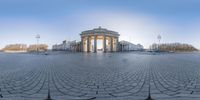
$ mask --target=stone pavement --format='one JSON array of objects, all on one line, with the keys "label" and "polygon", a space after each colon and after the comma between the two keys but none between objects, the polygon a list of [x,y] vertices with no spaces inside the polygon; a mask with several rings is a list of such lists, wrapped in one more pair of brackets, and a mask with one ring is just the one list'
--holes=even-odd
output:
[{"label": "stone pavement", "polygon": [[23,54],[8,54],[0,53],[0,100],[44,100],[48,98],[48,96],[54,100],[145,100],[150,95],[155,100],[200,100],[200,54],[196,53],[182,54],[158,54],[154,55],[149,53],[82,53],[51,54],[49,55]]}]

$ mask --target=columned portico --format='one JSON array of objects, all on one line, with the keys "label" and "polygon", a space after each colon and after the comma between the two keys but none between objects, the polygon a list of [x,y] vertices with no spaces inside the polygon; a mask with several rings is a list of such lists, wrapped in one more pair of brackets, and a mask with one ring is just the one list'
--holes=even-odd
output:
[{"label": "columned portico", "polygon": [[[95,52],[95,53],[99,51],[107,52],[111,52],[119,50],[118,49],[118,42],[119,34],[116,32],[112,31],[99,27],[100,28],[96,28],[92,30],[84,31],[80,34],[81,36],[81,50],[84,52]],[[102,40],[102,47],[99,49],[97,42],[97,40]]]}]

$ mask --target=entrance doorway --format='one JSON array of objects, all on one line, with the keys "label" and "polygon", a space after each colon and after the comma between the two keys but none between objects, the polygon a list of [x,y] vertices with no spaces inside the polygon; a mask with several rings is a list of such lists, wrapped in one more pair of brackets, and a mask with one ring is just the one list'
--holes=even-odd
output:
[{"label": "entrance doorway", "polygon": [[103,52],[103,40],[101,39],[97,39],[97,52]]}]

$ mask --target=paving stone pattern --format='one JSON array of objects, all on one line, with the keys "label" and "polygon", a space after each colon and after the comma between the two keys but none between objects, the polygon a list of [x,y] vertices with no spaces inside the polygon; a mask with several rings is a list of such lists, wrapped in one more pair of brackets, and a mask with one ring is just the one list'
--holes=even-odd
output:
[{"label": "paving stone pattern", "polygon": [[153,100],[167,100],[171,99],[178,100],[200,100],[200,54],[196,53],[180,54],[165,54],[135,53],[79,53],[57,54],[44,55],[28,54],[8,54],[0,53],[0,100],[46,100],[54,99],[52,100],[146,100],[150,95]]}]

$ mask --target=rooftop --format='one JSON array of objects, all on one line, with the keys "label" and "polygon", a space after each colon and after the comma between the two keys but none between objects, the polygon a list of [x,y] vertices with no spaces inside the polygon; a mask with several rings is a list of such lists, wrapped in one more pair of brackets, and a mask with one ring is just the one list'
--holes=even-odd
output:
[{"label": "rooftop", "polygon": [[119,36],[121,35],[119,33],[114,31],[108,30],[105,28],[101,28],[101,26],[97,27],[99,28],[95,28],[91,30],[87,30],[82,32],[81,35],[86,34],[94,34],[98,33],[96,34],[102,33],[102,34],[106,33],[107,34],[111,34]]}]

